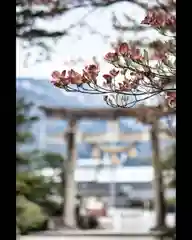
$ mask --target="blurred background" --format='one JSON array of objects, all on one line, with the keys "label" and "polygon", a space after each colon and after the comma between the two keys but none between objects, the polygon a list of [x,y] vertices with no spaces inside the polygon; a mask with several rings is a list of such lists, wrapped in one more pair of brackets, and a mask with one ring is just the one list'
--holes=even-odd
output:
[{"label": "blurred background", "polygon": [[[17,204],[17,231],[21,233],[27,233],[33,230],[46,230],[51,219],[60,219],[63,213],[66,163],[67,159],[67,146],[65,136],[67,129],[67,121],[61,120],[49,120],[38,107],[43,106],[55,108],[59,107],[71,109],[83,108],[107,108],[102,96],[98,96],[68,93],[51,85],[50,78],[52,71],[72,68],[80,70],[86,65],[96,61],[101,65],[102,71],[106,72],[110,69],[110,65],[104,62],[103,57],[118,41],[132,41],[145,48],[151,42],[159,39],[160,35],[155,31],[139,25],[149,7],[155,5],[157,1],[109,1],[105,0],[95,1],[56,1],[34,1],[18,1],[16,3],[16,17],[17,77],[16,81],[17,93],[16,119],[17,123],[17,136],[16,140],[17,150],[16,166],[17,170],[16,188]],[[118,132],[128,134],[139,134],[137,142],[129,141],[122,141],[122,139],[109,139],[104,143],[111,151],[117,147],[132,146],[128,149],[122,150],[116,154],[116,160],[112,159],[110,152],[101,149],[94,152],[94,144],[84,141],[78,140],[82,134],[95,134],[98,138],[114,130],[109,121],[99,120],[79,120],[76,142],[77,157],[75,165],[75,180],[78,194],[87,198],[93,196],[98,197],[107,204],[108,215],[101,219],[108,224],[106,228],[114,228],[113,220],[114,210],[117,214],[121,213],[121,232],[130,227],[132,231],[148,231],[153,225],[154,218],[153,203],[154,196],[153,183],[154,173],[152,163],[152,150],[151,141],[142,138],[142,134],[148,134],[150,126],[142,124],[131,118],[119,118],[116,124]],[[175,196],[175,138],[160,138],[161,159],[165,186],[165,194],[167,205],[168,224],[174,226]],[[143,103],[147,105],[154,105],[155,99]],[[161,119],[161,125],[167,125],[167,119]],[[144,210],[147,203],[147,210]]]}]

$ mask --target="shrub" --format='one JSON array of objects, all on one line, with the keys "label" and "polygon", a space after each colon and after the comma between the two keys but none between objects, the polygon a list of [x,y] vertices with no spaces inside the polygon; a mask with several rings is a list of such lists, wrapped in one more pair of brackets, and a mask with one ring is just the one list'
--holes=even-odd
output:
[{"label": "shrub", "polygon": [[16,224],[16,236],[20,234],[20,230]]},{"label": "shrub", "polygon": [[60,203],[56,201],[51,200],[47,200],[45,201],[40,203],[40,204],[45,211],[49,216],[61,216],[63,212],[63,204]]},{"label": "shrub", "polygon": [[42,210],[38,205],[28,200],[23,196],[18,196],[16,200],[16,209],[17,219],[16,217],[17,228],[20,230],[21,234],[25,234],[33,230],[43,230],[48,220],[48,218]]}]

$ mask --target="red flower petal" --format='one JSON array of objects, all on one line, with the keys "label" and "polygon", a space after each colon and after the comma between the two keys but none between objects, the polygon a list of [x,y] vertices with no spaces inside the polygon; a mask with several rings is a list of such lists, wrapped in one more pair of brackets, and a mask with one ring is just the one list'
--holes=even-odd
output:
[{"label": "red flower petal", "polygon": [[74,84],[78,84],[76,85],[84,83],[83,82],[81,75],[77,76],[73,78],[71,78],[71,83]]},{"label": "red flower petal", "polygon": [[59,71],[53,71],[51,75],[54,79],[59,78],[61,74],[60,73]]},{"label": "red flower petal", "polygon": [[176,92],[174,91],[172,92],[167,92],[166,95],[167,97],[172,99],[176,99]]},{"label": "red flower petal", "polygon": [[119,71],[115,69],[111,69],[113,70],[110,70],[109,74],[110,72],[110,76],[111,74],[114,78],[115,77],[118,75]]},{"label": "red flower petal", "polygon": [[52,84],[55,84],[56,82],[53,78],[51,81]]},{"label": "red flower petal", "polygon": [[98,65],[92,64],[90,65],[89,65],[85,67],[85,71],[92,72],[98,72],[99,68],[98,69]]},{"label": "red flower petal", "polygon": [[118,49],[119,54],[124,55],[128,55],[130,49],[129,48],[128,44],[126,43],[121,43]]},{"label": "red flower petal", "polygon": [[115,53],[111,52],[108,52],[104,57],[105,60],[111,62],[115,61],[118,59],[118,55],[115,51]]},{"label": "red flower petal", "polygon": [[63,70],[61,74],[62,77],[65,77],[66,74],[66,70]]},{"label": "red flower petal", "polygon": [[107,82],[108,83],[110,83],[112,80],[112,76],[108,74],[104,74],[103,77]]},{"label": "red flower petal", "polygon": [[68,76],[73,78],[77,76],[79,74],[72,69],[68,71]]},{"label": "red flower petal", "polygon": [[109,79],[112,80],[112,76],[108,74],[104,74],[103,77],[104,78],[107,80]]}]

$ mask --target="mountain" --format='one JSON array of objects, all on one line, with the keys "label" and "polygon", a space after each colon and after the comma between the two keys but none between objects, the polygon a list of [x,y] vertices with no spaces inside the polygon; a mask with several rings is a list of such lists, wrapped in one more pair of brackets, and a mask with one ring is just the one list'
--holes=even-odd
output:
[{"label": "mountain", "polygon": [[[16,78],[17,94],[18,97],[24,97],[28,101],[34,102],[37,107],[33,109],[33,114],[43,115],[38,109],[38,106],[61,107],[68,108],[106,108],[108,107],[103,100],[102,96],[91,95],[87,94],[73,93],[69,93],[63,90],[57,88],[52,85],[49,81],[45,80],[39,80],[31,78]],[[79,121],[80,128],[88,132],[92,131],[99,132],[103,132],[104,129],[106,125],[106,121],[102,121],[94,120],[96,121],[89,120]],[[142,131],[144,128],[142,124],[136,123],[135,119],[127,118],[120,118],[120,127],[121,131],[125,132],[136,131]],[[47,131],[50,132],[54,131],[58,132],[62,131],[67,126],[65,121],[58,120],[56,121],[50,121],[47,125]],[[92,128],[93,123],[94,121],[94,129]]]},{"label": "mountain", "polygon": [[[66,153],[66,147],[64,143],[58,144],[45,144],[46,136],[53,135],[63,132],[67,126],[67,121],[61,120],[45,120],[43,113],[39,110],[39,106],[59,107],[70,108],[106,108],[108,107],[103,100],[102,96],[91,95],[87,94],[73,93],[69,93],[63,90],[61,90],[53,86],[49,81],[45,80],[41,80],[30,78],[17,78],[16,82],[17,90],[17,97],[24,97],[28,101],[32,101],[34,104],[31,114],[40,116],[41,121],[34,125],[33,132],[37,140],[34,144],[29,146],[25,146],[26,150],[39,147],[44,148],[50,151],[57,152],[62,154]],[[104,133],[107,129],[107,122],[103,120],[82,120],[77,123],[80,131],[88,133]],[[139,123],[137,123],[135,119],[127,118],[120,118],[119,123],[120,131],[125,132],[140,132],[148,128]],[[139,160],[134,163],[143,161],[142,159],[151,155],[151,146],[150,142],[141,142],[138,147],[137,156]],[[86,143],[82,143],[77,146],[78,157],[87,160],[91,158],[91,145]],[[161,141],[161,147],[164,148],[171,143],[169,141]],[[124,164],[132,165],[131,161],[124,159]]]},{"label": "mountain", "polygon": [[79,108],[90,107],[96,107],[94,108],[101,107],[107,107],[103,100],[102,96],[90,95],[81,94],[75,93],[69,93],[63,90],[59,89],[54,86],[47,80],[42,80],[30,78],[17,78],[16,80],[16,84],[18,95],[25,96],[28,100],[35,101],[37,105],[41,105],[53,107]]}]

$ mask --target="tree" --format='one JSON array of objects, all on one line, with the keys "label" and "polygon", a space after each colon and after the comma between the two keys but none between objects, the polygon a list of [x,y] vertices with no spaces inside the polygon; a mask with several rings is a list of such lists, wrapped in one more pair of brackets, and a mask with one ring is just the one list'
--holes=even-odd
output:
[{"label": "tree", "polygon": [[[31,117],[29,114],[32,104],[30,103],[25,103],[24,99],[20,98],[22,99],[17,99],[16,106],[16,171],[17,169],[16,178],[16,217],[17,229],[22,233],[28,232],[28,230],[41,228],[47,220],[47,217],[40,206],[36,202],[42,194],[42,186],[44,183],[42,178],[35,177],[31,170],[30,154],[26,154],[22,152],[21,147],[23,144],[28,143],[33,139],[32,135],[29,130],[32,123],[37,120],[37,117]],[[36,186],[41,185],[41,188]]]},{"label": "tree", "polygon": [[[125,2],[127,1],[121,0],[115,0],[111,1],[109,0],[105,1],[101,0],[101,1],[90,0],[86,1],[78,0],[74,1],[54,0],[16,0],[16,37],[20,39],[26,40],[28,41],[36,39],[37,40],[43,38],[52,39],[64,36],[68,34],[70,29],[75,27],[77,24],[72,24],[66,29],[60,30],[56,29],[52,31],[46,29],[46,28],[37,26],[36,23],[39,20],[43,20],[48,21],[55,18],[55,20],[58,16],[62,16],[75,9],[82,8],[90,7],[97,8],[102,8],[107,7],[121,2]],[[136,0],[128,0],[127,2],[131,2],[131,3],[139,6],[146,9],[148,4],[142,3]],[[126,30],[134,31],[141,31],[141,30],[145,31],[144,27],[138,25],[130,28],[126,26]],[[121,28],[120,24],[117,21],[117,19],[114,14],[113,19],[114,25],[117,29]],[[133,22],[131,18],[128,19]]]},{"label": "tree", "polygon": [[[61,197],[63,203],[64,202],[65,200],[65,185],[66,187],[65,172],[67,171],[66,167],[66,163],[62,156],[60,154],[52,153],[45,153],[42,158],[43,158],[44,163],[44,167],[46,167],[50,168],[54,170],[55,174],[54,173],[51,180],[50,178],[50,184],[52,183],[54,191],[53,194],[59,196],[57,197]],[[63,204],[60,207],[62,208],[61,212],[65,211],[64,210],[63,206],[65,205]],[[57,182],[56,180],[57,178]]]},{"label": "tree", "polygon": [[176,109],[176,27],[175,4],[172,2],[167,5],[161,5],[150,9],[142,23],[143,24],[151,26],[160,32],[164,36],[170,39],[165,41],[160,41],[153,43],[153,50],[140,49],[134,44],[129,44],[125,42],[119,44],[116,48],[114,52],[107,53],[104,58],[108,62],[115,67],[108,73],[103,75],[103,80],[101,84],[98,77],[100,70],[98,65],[94,64],[87,66],[83,70],[81,74],[72,69],[66,75],[66,69],[61,72],[55,70],[52,75],[53,78],[52,83],[56,86],[70,92],[76,92],[92,94],[103,94],[107,104],[113,107],[119,107],[123,108],[132,107],[137,103],[156,96],[161,96],[163,100],[163,105],[169,108]]},{"label": "tree", "polygon": [[[16,0],[16,38],[22,42],[24,48],[34,47],[38,48],[39,52],[39,56],[38,61],[42,61],[50,58],[50,54],[52,50],[50,42],[56,43],[58,39],[71,34],[71,30],[79,26],[87,28],[91,33],[93,32],[100,35],[104,40],[109,36],[104,36],[99,32],[94,29],[86,20],[86,17],[93,13],[96,9],[103,9],[119,3],[127,2],[146,10],[149,5],[138,0],[99,0],[101,1],[91,0],[86,1],[80,0],[71,1],[57,0]],[[55,26],[55,29],[51,30],[47,28],[44,23],[48,23],[53,20],[57,19],[58,17],[62,17],[77,9],[83,9],[87,8],[88,12],[81,18],[71,23],[66,27],[61,30],[60,26]],[[114,13],[112,19],[113,27],[118,31],[128,31],[143,32],[147,30],[147,28],[136,23],[136,22],[131,16],[125,15],[125,17],[130,23],[131,21],[131,26],[123,26]],[[26,59],[31,56],[31,51],[28,52]],[[139,39],[140,44],[142,39]]]},{"label": "tree", "polygon": [[[17,99],[16,108],[16,144],[17,148],[16,155],[16,167],[17,171],[16,176],[16,188],[17,210],[17,226],[22,233],[26,232],[32,229],[37,229],[42,228],[46,221],[48,221],[48,216],[52,215],[59,211],[61,212],[61,203],[54,201],[52,196],[63,197],[64,172],[63,163],[63,157],[57,154],[49,153],[41,153],[40,151],[36,150],[24,152],[22,148],[23,144],[33,143],[34,139],[31,130],[32,124],[38,121],[38,117],[29,115],[32,107],[33,107],[33,103],[28,103],[22,98]],[[42,175],[42,170],[45,168],[58,169],[60,175],[47,177]],[[55,181],[54,177],[58,177],[60,179],[59,183]],[[30,218],[30,222],[26,220]]]},{"label": "tree", "polygon": [[23,154],[21,150],[21,146],[22,147],[24,143],[28,143],[32,141],[33,141],[33,137],[30,131],[27,131],[34,122],[38,120],[39,119],[35,116],[30,116],[29,113],[31,109],[32,105],[32,103],[26,103],[23,98],[18,98],[16,104],[16,151],[16,166],[18,171],[19,169],[17,168],[23,167],[20,165],[28,165],[29,163],[26,154]]}]

